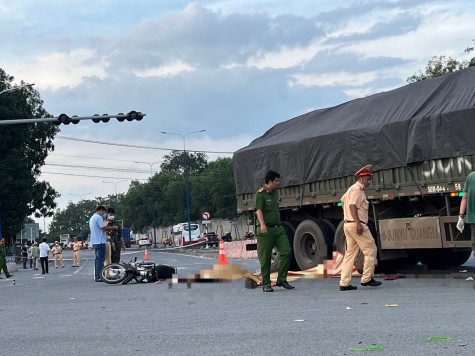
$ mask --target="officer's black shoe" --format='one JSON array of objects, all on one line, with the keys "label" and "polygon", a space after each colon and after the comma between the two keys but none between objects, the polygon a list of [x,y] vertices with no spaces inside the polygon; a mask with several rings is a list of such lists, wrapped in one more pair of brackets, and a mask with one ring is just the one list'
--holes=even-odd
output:
[{"label": "officer's black shoe", "polygon": [[362,286],[367,286],[376,287],[381,285],[383,283],[379,281],[376,281],[373,277],[371,280],[365,283],[361,283]]},{"label": "officer's black shoe", "polygon": [[102,282],[102,279],[95,279],[95,282]]},{"label": "officer's black shoe", "polygon": [[355,286],[349,285],[347,286],[340,286],[340,291],[344,291],[355,290],[358,288]]},{"label": "officer's black shoe", "polygon": [[274,292],[274,289],[271,287],[263,287],[263,292]]},{"label": "officer's black shoe", "polygon": [[294,289],[295,287],[290,285],[287,281],[281,281],[283,282],[278,282],[277,281],[276,286],[283,287],[286,289]]}]

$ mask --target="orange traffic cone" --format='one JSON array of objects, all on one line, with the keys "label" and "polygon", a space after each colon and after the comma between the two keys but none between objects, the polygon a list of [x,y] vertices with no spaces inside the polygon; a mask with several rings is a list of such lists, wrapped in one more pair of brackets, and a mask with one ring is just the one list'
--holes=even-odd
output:
[{"label": "orange traffic cone", "polygon": [[149,260],[148,253],[147,249],[145,249],[144,261],[145,260]]},{"label": "orange traffic cone", "polygon": [[223,240],[220,240],[219,257],[219,265],[228,265],[229,263],[226,258],[226,256],[224,250],[224,244]]}]

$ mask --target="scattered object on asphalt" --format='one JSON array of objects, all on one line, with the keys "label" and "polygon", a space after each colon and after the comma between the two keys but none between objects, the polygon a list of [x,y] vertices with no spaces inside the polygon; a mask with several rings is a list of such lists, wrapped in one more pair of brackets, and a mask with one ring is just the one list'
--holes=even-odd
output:
[{"label": "scattered object on asphalt", "polygon": [[350,351],[369,351],[384,350],[384,346],[382,345],[371,345],[373,346],[368,346],[364,348],[349,348]]},{"label": "scattered object on asphalt", "polygon": [[13,281],[12,285],[16,285],[16,280],[13,280]]},{"label": "scattered object on asphalt", "polygon": [[466,273],[468,271],[466,270],[461,270],[458,272],[462,273]]},{"label": "scattered object on asphalt", "polygon": [[366,302],[361,302],[361,304],[369,304]]},{"label": "scattered object on asphalt", "polygon": [[467,344],[466,343],[463,343],[459,344],[459,346],[467,346]]},{"label": "scattered object on asphalt", "polygon": [[72,297],[69,299],[73,300],[76,298]]},{"label": "scattered object on asphalt", "polygon": [[160,281],[156,281],[155,284],[163,284],[163,282],[159,280]]},{"label": "scattered object on asphalt", "polygon": [[401,274],[397,274],[395,275],[391,275],[384,278],[384,280],[390,280],[401,279],[405,279],[406,277],[406,276]]},{"label": "scattered object on asphalt", "polygon": [[250,289],[254,289],[258,287],[258,285],[256,281],[255,280],[248,277],[246,277],[245,282],[245,288]]},{"label": "scattered object on asphalt", "polygon": [[396,304],[387,304],[384,306],[389,307],[397,307],[400,305]]},{"label": "scattered object on asphalt", "polygon": [[293,321],[297,322],[303,322],[306,320],[304,319],[298,319]]},{"label": "scattered object on asphalt", "polygon": [[347,306],[346,308],[347,310],[351,310],[352,308]]},{"label": "scattered object on asphalt", "polygon": [[469,277],[465,279],[468,281],[473,281],[474,280],[473,277]]},{"label": "scattered object on asphalt", "polygon": [[421,340],[418,341],[421,342],[426,342],[441,341],[445,341],[452,340],[452,338],[450,337],[429,337],[429,338]]}]

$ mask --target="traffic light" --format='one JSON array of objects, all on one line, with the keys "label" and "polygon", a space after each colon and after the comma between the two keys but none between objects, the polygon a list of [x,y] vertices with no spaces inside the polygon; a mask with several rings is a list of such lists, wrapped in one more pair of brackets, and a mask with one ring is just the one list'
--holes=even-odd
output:
[{"label": "traffic light", "polygon": [[143,117],[142,113],[140,112],[132,111],[127,114],[127,120],[129,121],[138,120],[136,121],[141,121]]},{"label": "traffic light", "polygon": [[[57,125],[63,124],[68,125],[71,123],[76,124],[80,123],[79,122],[79,120],[70,118],[69,116],[63,113],[63,114],[60,115],[54,123]],[[79,116],[75,115],[74,114],[73,118],[77,118]]]},{"label": "traffic light", "polygon": [[40,122],[52,122],[56,125],[69,125],[70,123],[77,124],[82,120],[91,120],[95,123],[103,122],[105,123],[109,122],[111,118],[116,118],[119,122],[136,120],[137,121],[141,121],[146,114],[139,112],[135,111],[131,111],[126,114],[120,113],[116,115],[112,115],[104,114],[101,117],[98,113],[91,116],[84,116],[80,117],[76,115],[70,117],[66,114],[63,113],[56,118],[35,118],[12,120],[0,120],[0,126],[4,125],[23,124],[30,124]]}]

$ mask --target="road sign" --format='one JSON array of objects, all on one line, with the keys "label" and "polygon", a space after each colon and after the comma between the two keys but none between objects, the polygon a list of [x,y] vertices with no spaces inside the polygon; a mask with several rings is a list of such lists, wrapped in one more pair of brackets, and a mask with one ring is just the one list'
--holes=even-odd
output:
[{"label": "road sign", "polygon": [[202,216],[202,219],[205,220],[210,220],[211,218],[211,216],[209,212],[208,211],[204,211],[201,216]]}]

